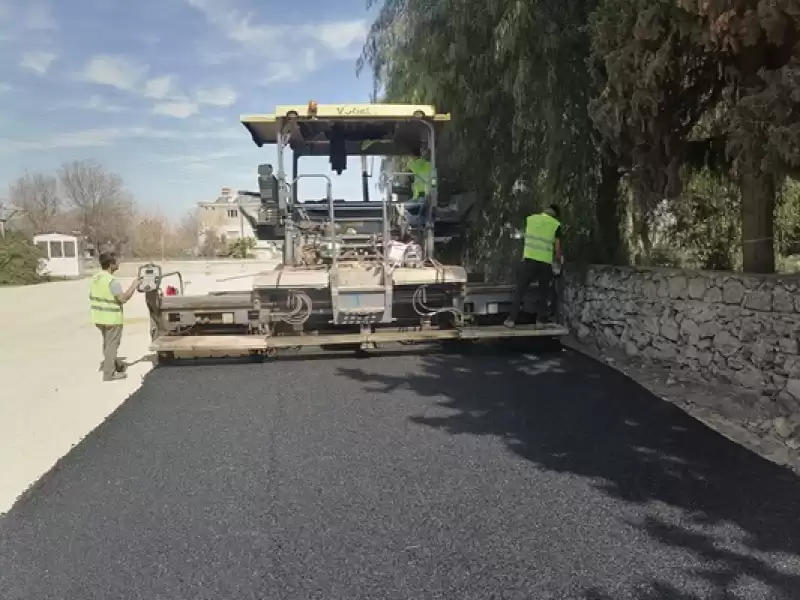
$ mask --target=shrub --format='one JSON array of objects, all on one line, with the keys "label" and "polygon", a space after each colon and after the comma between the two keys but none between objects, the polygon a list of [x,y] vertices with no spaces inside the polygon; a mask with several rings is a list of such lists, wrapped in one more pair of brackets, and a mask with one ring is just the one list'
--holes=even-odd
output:
[{"label": "shrub", "polygon": [[229,244],[227,250],[228,256],[235,258],[243,258],[241,259],[252,258],[254,255],[252,251],[256,248],[256,239],[249,237],[236,239]]},{"label": "shrub", "polygon": [[39,249],[34,245],[22,234],[18,232],[10,232],[0,239],[0,284],[7,285],[25,285],[37,283],[44,280],[41,274],[41,265],[40,261],[43,256]]}]

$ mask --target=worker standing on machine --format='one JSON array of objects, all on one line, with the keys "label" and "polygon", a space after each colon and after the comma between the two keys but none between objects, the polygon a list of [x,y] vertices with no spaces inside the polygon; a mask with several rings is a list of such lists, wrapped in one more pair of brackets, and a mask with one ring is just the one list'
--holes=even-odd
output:
[{"label": "worker standing on machine", "polygon": [[123,314],[123,306],[134,294],[140,282],[138,277],[133,281],[127,290],[123,291],[121,284],[114,275],[118,268],[118,262],[116,256],[112,253],[102,253],[99,257],[101,271],[92,277],[90,287],[90,303],[92,320],[102,334],[103,344],[103,362],[101,366],[104,381],[111,381],[123,379],[127,377],[125,365],[118,359],[117,355],[122,337],[124,319]]},{"label": "worker standing on machine", "polygon": [[425,224],[428,211],[428,202],[430,202],[430,187],[432,175],[432,166],[428,158],[429,152],[424,142],[419,148],[414,150],[414,158],[408,162],[408,167],[413,176],[411,203],[418,217],[414,218],[406,211],[406,218],[413,224],[415,229],[422,229]]},{"label": "worker standing on machine", "polygon": [[415,150],[413,159],[409,162],[408,166],[410,171],[413,175],[412,194],[412,201],[423,203],[429,194],[432,171],[432,166],[427,156],[429,153],[424,144],[419,149]]},{"label": "worker standing on machine", "polygon": [[510,315],[503,324],[507,327],[514,328],[527,290],[532,282],[537,282],[537,302],[536,323],[538,327],[549,322],[548,307],[553,280],[554,270],[560,271],[563,260],[561,241],[561,224],[559,220],[560,211],[557,205],[551,205],[540,213],[527,216],[524,238],[523,260],[519,264]]}]

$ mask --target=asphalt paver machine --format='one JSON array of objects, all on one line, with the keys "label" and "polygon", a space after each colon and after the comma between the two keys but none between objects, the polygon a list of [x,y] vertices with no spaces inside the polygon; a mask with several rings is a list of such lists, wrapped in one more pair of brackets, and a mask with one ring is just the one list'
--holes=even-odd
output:
[{"label": "asphalt paver machine", "polygon": [[[162,361],[181,356],[275,355],[278,350],[307,348],[368,350],[382,345],[538,337],[556,339],[568,332],[562,325],[505,327],[501,324],[510,307],[512,286],[470,282],[462,265],[443,264],[437,260],[437,224],[447,220],[439,202],[436,161],[437,137],[450,115],[437,113],[434,106],[381,104],[321,105],[311,102],[307,105],[278,106],[273,114],[242,117],[241,121],[257,146],[275,145],[278,164],[258,166],[258,192],[243,192],[259,199],[258,208],[244,213],[261,241],[268,241],[282,248],[282,262],[273,269],[256,274],[250,291],[194,295],[151,294],[150,308],[153,327],[151,348]],[[370,199],[365,157],[407,157],[427,154],[431,166],[425,197],[415,199],[399,195],[392,182],[409,173],[384,172],[383,198]],[[328,157],[332,171],[341,174],[350,156],[362,156],[363,198],[335,198],[330,173],[299,173],[299,160],[306,156]],[[299,196],[297,183],[309,178],[325,181],[326,197],[306,200]]]}]

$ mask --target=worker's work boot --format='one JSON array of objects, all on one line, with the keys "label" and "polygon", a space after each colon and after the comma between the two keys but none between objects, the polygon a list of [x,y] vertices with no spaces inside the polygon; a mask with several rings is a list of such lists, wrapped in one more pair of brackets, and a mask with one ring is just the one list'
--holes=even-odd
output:
[{"label": "worker's work boot", "polygon": [[127,374],[128,373],[124,372],[117,371],[109,378],[110,377],[105,377],[104,376],[103,381],[112,381],[123,380],[127,378]]},{"label": "worker's work boot", "polygon": [[[120,361],[117,361],[115,368],[117,372],[126,372],[127,370],[127,366],[124,362]],[[104,361],[101,361],[100,366],[99,364],[98,372],[102,372],[104,367]]]},{"label": "worker's work boot", "polygon": [[508,328],[515,328],[516,324],[511,318],[507,318],[504,322],[503,325]]}]

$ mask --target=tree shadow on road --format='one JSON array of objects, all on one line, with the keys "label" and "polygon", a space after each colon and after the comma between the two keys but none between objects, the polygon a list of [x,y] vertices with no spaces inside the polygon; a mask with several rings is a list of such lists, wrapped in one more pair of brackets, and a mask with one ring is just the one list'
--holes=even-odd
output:
[{"label": "tree shadow on road", "polygon": [[[507,355],[435,356],[419,359],[423,369],[417,374],[390,376],[371,372],[369,365],[340,369],[341,374],[364,383],[370,393],[389,396],[395,389],[410,389],[422,396],[436,398],[438,408],[453,412],[448,416],[409,416],[412,422],[458,435],[487,435],[503,439],[510,450],[544,470],[585,477],[606,494],[627,503],[666,505],[681,525],[654,515],[633,524],[662,544],[691,553],[696,561],[687,576],[714,588],[716,598],[736,598],[734,589],[746,580],[769,590],[769,598],[800,598],[800,478],[723,437],[674,406],[650,394],[631,379],[587,357],[571,351],[535,359],[517,354]],[[699,596],[654,579],[636,596],[644,600],[666,599],[699,600]],[[585,593],[587,600],[613,600],[615,595],[593,588]],[[792,572],[781,570],[776,564],[794,565]]]}]

